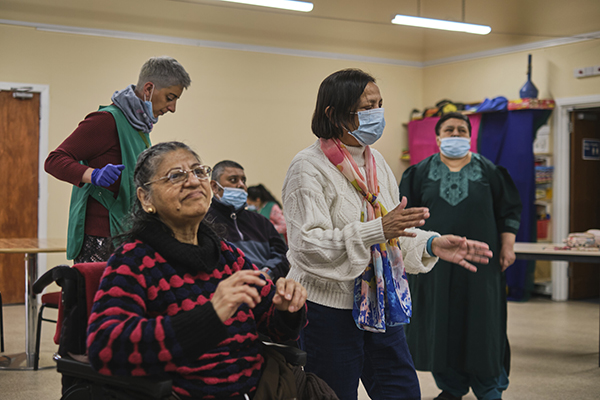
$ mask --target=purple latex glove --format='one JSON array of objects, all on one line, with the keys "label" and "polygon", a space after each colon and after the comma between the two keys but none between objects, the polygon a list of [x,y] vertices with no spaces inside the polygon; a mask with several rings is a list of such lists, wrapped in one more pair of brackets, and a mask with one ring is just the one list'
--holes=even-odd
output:
[{"label": "purple latex glove", "polygon": [[111,185],[120,177],[121,171],[126,167],[122,164],[118,165],[114,165],[109,163],[104,167],[100,169],[94,169],[92,173],[91,180],[92,184],[97,186],[106,187]]}]

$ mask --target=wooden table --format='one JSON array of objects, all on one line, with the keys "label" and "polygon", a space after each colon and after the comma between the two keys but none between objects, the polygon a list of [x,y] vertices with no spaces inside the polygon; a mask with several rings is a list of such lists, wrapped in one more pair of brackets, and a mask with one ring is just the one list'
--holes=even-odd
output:
[{"label": "wooden table", "polygon": [[[515,243],[514,250],[517,259],[534,260],[564,261],[571,262],[596,263],[600,263],[600,249],[592,251],[576,250],[563,250],[564,244],[540,243]],[[599,354],[600,352],[600,336],[599,338]],[[599,367],[600,365],[600,353],[599,355]]]},{"label": "wooden table", "polygon": [[32,288],[34,283],[38,278],[37,267],[37,257],[39,253],[55,253],[66,252],[66,239],[60,239],[15,238],[11,239],[0,239],[0,253],[24,253],[25,279],[25,308],[26,326],[25,339],[26,349],[24,353],[2,355],[0,358],[0,370],[32,370],[36,356],[35,349],[36,322],[38,313],[37,297],[33,292]]},{"label": "wooden table", "polygon": [[539,243],[527,243],[519,242],[514,245],[515,254],[517,259],[534,260],[564,261],[571,262],[600,263],[600,249],[593,251],[571,250],[559,250],[556,248],[562,248],[565,244]]}]

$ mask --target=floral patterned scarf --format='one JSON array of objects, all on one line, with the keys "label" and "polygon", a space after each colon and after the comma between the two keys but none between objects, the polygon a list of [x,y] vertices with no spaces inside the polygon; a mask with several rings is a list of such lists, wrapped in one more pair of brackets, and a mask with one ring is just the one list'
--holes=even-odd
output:
[{"label": "floral patterned scarf", "polygon": [[[392,326],[408,323],[412,312],[412,308],[410,294],[400,247],[397,239],[392,239],[385,243],[381,243],[371,246],[371,261],[361,276],[355,279],[353,316],[358,327],[363,330],[374,332],[385,332],[387,326]],[[368,221],[387,215],[387,211],[377,198],[379,194],[379,188],[375,161],[368,145],[365,149],[366,175],[366,181],[352,156],[339,139],[320,139],[321,150],[364,198],[363,209],[361,216],[361,222]]]}]

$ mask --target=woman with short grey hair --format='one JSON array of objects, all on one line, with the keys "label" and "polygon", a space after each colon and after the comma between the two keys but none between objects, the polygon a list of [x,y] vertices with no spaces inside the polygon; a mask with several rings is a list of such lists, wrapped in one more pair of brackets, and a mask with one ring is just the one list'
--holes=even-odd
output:
[{"label": "woman with short grey hair", "polygon": [[182,93],[192,83],[188,74],[179,61],[167,56],[149,58],[142,66],[137,83],[114,93],[109,106],[101,106],[98,111],[90,113],[66,139],[46,159],[45,170],[55,178],[73,184],[69,215],[67,258],[74,259],[76,263],[106,261],[109,255],[109,237],[123,231],[124,216],[128,213],[135,195],[133,184],[133,171],[138,155],[151,145],[149,134],[160,116],[176,110],[176,104]]}]

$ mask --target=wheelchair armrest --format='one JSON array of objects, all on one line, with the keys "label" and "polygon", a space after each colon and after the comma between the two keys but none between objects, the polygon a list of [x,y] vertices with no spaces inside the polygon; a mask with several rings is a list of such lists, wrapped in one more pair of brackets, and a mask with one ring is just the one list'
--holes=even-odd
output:
[{"label": "wheelchair armrest", "polygon": [[267,341],[263,341],[263,345],[267,346],[276,350],[281,354],[282,354],[288,363],[294,366],[304,366],[307,361],[307,354],[305,351],[298,348],[283,344],[276,343]]},{"label": "wheelchair armrest", "polygon": [[43,275],[36,280],[33,285],[32,288],[34,294],[41,294],[44,289],[55,281],[55,268],[63,269],[64,268],[70,268],[65,265],[60,265],[56,267],[46,271]]},{"label": "wheelchair armrest", "polygon": [[90,364],[75,360],[69,357],[65,357],[55,354],[54,359],[57,364],[57,372],[69,376],[86,380],[143,394],[147,399],[162,399],[171,395],[172,389],[172,382],[170,378],[163,376],[133,377],[125,377],[109,376],[103,375],[94,370]]}]

